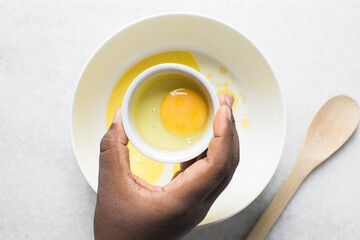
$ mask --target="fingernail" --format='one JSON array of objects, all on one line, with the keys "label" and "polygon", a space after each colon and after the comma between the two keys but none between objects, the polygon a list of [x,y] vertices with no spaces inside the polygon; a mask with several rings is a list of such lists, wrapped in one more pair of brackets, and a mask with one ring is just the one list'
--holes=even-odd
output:
[{"label": "fingernail", "polygon": [[115,112],[114,117],[112,123],[116,123],[118,120],[120,116],[121,111],[121,107],[118,107]]},{"label": "fingernail", "polygon": [[234,98],[230,97],[229,94],[228,95],[227,93],[225,98],[227,103],[230,108],[233,106]]}]

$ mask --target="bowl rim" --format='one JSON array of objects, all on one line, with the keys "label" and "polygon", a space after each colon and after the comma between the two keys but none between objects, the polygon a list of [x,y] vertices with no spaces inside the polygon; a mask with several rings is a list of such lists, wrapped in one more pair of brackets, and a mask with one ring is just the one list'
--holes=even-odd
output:
[{"label": "bowl rim", "polygon": [[77,92],[84,73],[94,57],[111,39],[124,30],[141,22],[157,18],[171,16],[185,16],[203,18],[223,25],[240,35],[250,43],[258,52],[269,68],[274,77],[279,93],[282,105],[283,113],[283,135],[280,144],[281,147],[276,157],[277,161],[274,167],[271,171],[272,172],[261,187],[258,188],[258,191],[253,199],[247,204],[241,207],[235,209],[231,212],[214,221],[196,226],[198,227],[209,226],[226,220],[239,213],[254,202],[260,195],[268,185],[278,167],[283,151],[285,143],[285,139],[287,134],[287,115],[286,104],[281,86],[278,79],[277,75],[272,66],[263,53],[250,38],[242,33],[230,24],[215,17],[196,12],[186,11],[168,11],[170,12],[165,12],[153,14],[143,17],[124,25],[117,30],[102,42],[93,52],[80,72],[75,85],[72,95],[70,109],[70,133],[71,143],[74,155],[80,169],[83,175],[93,190],[97,193],[97,190],[90,182],[85,172],[83,165],[79,160],[77,151],[75,147],[72,122],[73,122],[73,117],[75,98]]}]

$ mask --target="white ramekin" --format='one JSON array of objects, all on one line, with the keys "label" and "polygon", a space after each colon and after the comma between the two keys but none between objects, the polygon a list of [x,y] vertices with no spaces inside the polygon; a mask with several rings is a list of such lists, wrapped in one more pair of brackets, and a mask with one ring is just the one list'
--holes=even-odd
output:
[{"label": "white ramekin", "polygon": [[[164,63],[151,67],[140,74],[130,85],[125,94],[122,106],[122,120],[125,131],[130,141],[138,151],[139,151],[148,158],[161,162],[168,163],[175,163],[187,161],[193,159],[207,149],[210,141],[213,137],[213,121],[215,114],[219,107],[218,99],[215,90],[205,76],[192,68],[181,64],[169,63]],[[147,143],[140,135],[134,125],[132,114],[132,106],[134,102],[134,99],[138,92],[144,84],[155,77],[166,74],[177,74],[185,76],[193,81],[202,88],[209,105],[210,113],[210,122],[203,136],[195,143],[186,149],[175,151],[167,151],[156,148]]]}]

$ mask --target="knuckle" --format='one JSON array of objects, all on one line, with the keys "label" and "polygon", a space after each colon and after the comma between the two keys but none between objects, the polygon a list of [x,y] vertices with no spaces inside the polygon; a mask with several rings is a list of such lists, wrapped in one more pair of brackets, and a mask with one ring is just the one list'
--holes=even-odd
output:
[{"label": "knuckle", "polygon": [[[221,179],[226,177],[230,173],[231,169],[231,161],[227,161],[230,159],[226,159],[228,160],[224,161],[217,166],[216,171],[217,176]],[[208,157],[207,156],[207,161],[210,162],[212,161],[209,161]]]},{"label": "knuckle", "polygon": [[235,145],[233,152],[234,150],[234,156],[233,156],[235,159],[235,166],[237,167],[240,161],[240,149],[239,142],[234,142],[238,145],[236,147]]},{"label": "knuckle", "polygon": [[116,142],[115,139],[115,135],[109,130],[103,137],[100,143],[100,152],[103,152],[115,146]]},{"label": "knuckle", "polygon": [[[109,169],[111,168],[111,162],[112,159],[118,157],[112,152],[114,151],[104,151],[100,153],[99,166],[99,170],[101,174],[102,170]],[[99,179],[101,179],[100,177]]]},{"label": "knuckle", "polygon": [[233,139],[235,135],[233,129],[231,132],[230,130],[230,135],[231,139]]},{"label": "knuckle", "polygon": [[224,178],[228,175],[229,175],[231,167],[231,165],[229,164],[224,164],[218,168],[217,173],[219,177]]}]

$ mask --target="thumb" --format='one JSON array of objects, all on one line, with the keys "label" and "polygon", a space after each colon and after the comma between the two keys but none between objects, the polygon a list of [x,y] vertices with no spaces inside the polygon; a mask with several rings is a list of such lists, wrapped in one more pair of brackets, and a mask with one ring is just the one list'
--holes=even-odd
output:
[{"label": "thumb", "polygon": [[128,144],[128,139],[124,130],[121,119],[121,108],[118,108],[115,113],[113,121],[110,127],[107,132],[102,139],[100,145],[99,173],[99,184],[102,178],[106,177],[106,181],[109,181],[121,179],[121,177],[127,177],[131,173],[130,169],[129,156],[129,151],[126,145]]},{"label": "thumb", "polygon": [[122,124],[121,115],[121,107],[120,107],[116,109],[112,123],[107,132],[104,136],[101,142],[100,147],[100,151],[102,152],[114,147],[115,144],[118,144],[126,146],[128,142],[128,139],[125,132]]}]

